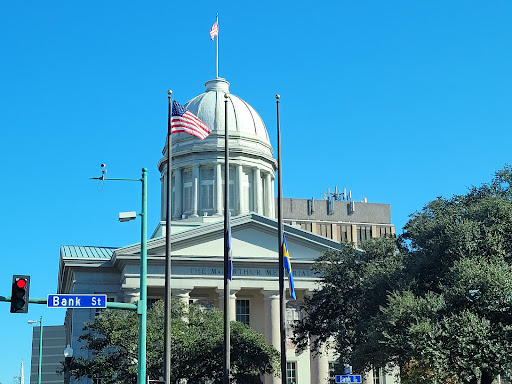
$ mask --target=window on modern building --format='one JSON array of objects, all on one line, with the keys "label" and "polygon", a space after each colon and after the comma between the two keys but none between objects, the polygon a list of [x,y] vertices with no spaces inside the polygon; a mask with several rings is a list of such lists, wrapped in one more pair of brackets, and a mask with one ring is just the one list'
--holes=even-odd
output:
[{"label": "window on modern building", "polygon": [[357,229],[357,239],[358,243],[362,243],[371,238],[371,226],[358,226]]},{"label": "window on modern building", "polygon": [[286,365],[286,384],[298,384],[297,379],[296,362],[287,362]]},{"label": "window on modern building", "polygon": [[201,197],[201,208],[203,212],[209,212],[213,210],[214,190],[213,185],[214,187],[214,174],[212,165],[209,167],[201,167],[200,171]]},{"label": "window on modern building", "polygon": [[192,209],[192,169],[188,169],[183,171],[182,175],[183,185],[183,212],[185,213],[189,213]]},{"label": "window on modern building", "polygon": [[250,305],[249,300],[236,300],[236,321],[249,325],[250,323]]}]

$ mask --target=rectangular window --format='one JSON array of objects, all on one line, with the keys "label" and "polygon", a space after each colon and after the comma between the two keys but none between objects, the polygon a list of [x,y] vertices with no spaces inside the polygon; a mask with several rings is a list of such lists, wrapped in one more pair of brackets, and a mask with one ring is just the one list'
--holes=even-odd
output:
[{"label": "rectangular window", "polygon": [[213,186],[214,182],[214,171],[212,166],[206,166],[200,168],[200,182],[201,204],[201,208],[203,211],[208,210],[213,210],[214,192]]},{"label": "rectangular window", "polygon": [[248,169],[244,169],[242,173],[243,204],[242,211],[254,211],[254,204],[253,200],[254,194],[253,187],[252,189],[253,174],[252,170]]},{"label": "rectangular window", "polygon": [[296,362],[287,362],[286,365],[286,384],[297,384]]},{"label": "rectangular window", "polygon": [[187,169],[182,172],[183,188],[183,212],[185,213],[189,213],[192,209],[192,171],[191,169]]},{"label": "rectangular window", "polygon": [[373,384],[386,384],[386,382],[385,369],[381,368],[376,368],[374,369],[373,370]]},{"label": "rectangular window", "polygon": [[[229,175],[229,207],[232,214],[234,214],[235,206],[235,201],[238,197],[239,196],[235,196],[235,168],[230,166]],[[224,187],[225,183],[224,172],[225,167],[223,167],[222,172],[222,204],[224,204]]]},{"label": "rectangular window", "polygon": [[250,323],[250,311],[249,300],[236,300],[236,321],[249,325]]}]

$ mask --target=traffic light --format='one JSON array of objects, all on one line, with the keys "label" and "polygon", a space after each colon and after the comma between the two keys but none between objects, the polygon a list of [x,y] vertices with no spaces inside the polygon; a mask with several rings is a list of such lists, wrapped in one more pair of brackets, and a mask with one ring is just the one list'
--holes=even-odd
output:
[{"label": "traffic light", "polygon": [[30,276],[24,275],[13,275],[12,283],[11,306],[10,313],[28,313],[29,295],[30,280]]}]

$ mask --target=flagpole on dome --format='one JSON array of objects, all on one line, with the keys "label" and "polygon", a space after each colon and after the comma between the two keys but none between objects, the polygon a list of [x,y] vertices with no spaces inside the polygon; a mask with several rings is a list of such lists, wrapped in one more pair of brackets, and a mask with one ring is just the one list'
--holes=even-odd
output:
[{"label": "flagpole on dome", "polygon": [[[217,31],[216,46],[216,78],[220,77],[219,76],[218,66],[219,48],[219,38],[218,33]],[[218,12],[216,16],[216,21],[217,29],[218,31]]]},{"label": "flagpole on dome", "polygon": [[211,38],[212,42],[217,36],[216,43],[216,78],[218,78],[218,38],[219,40],[218,34],[219,30],[218,23],[218,14],[217,12],[216,20],[212,27],[211,28],[209,33],[210,33]]},{"label": "flagpole on dome", "polygon": [[172,135],[172,98],[171,100],[172,91],[168,90],[168,121],[167,144],[167,168],[166,175],[167,179],[166,192],[166,242],[165,267],[164,324],[164,380],[166,384],[171,384],[171,299],[172,295],[171,282],[171,220],[172,216],[171,197],[171,187]]},{"label": "flagpole on dome", "polygon": [[285,321],[285,306],[284,283],[284,259],[283,236],[282,207],[282,173],[281,150],[280,123],[280,115],[279,111],[280,101],[280,95],[276,94],[277,118],[277,144],[278,166],[278,241],[279,273],[279,286],[280,308],[280,337],[281,377],[284,384],[286,377],[286,344]]}]

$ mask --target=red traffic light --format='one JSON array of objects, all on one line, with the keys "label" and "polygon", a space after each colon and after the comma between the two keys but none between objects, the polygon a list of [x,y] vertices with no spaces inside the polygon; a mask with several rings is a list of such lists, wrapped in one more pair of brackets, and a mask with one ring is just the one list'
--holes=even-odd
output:
[{"label": "red traffic light", "polygon": [[25,279],[19,279],[16,281],[16,285],[20,288],[24,288],[26,286],[27,282]]}]

